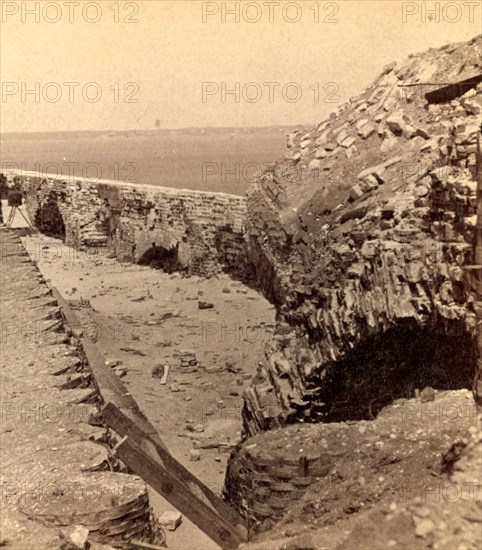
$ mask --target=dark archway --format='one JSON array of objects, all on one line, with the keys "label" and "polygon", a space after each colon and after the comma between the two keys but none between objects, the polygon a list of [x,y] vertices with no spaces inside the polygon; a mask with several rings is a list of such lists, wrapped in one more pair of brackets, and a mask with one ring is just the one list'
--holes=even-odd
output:
[{"label": "dark archway", "polygon": [[[439,390],[471,389],[476,368],[477,354],[472,335],[467,331],[462,321],[448,325],[441,323],[434,326],[421,327],[414,321],[407,320],[381,334],[367,338],[342,359],[327,369],[322,391],[311,399],[309,409],[304,411],[304,421],[339,422],[337,421],[372,419],[385,407],[397,399],[415,397],[415,391],[428,387]],[[299,421],[302,410],[288,416],[288,423]]]},{"label": "dark archway", "polygon": [[167,273],[182,272],[187,272],[187,270],[179,260],[179,245],[178,243],[170,249],[167,249],[154,243],[152,243],[151,247],[144,252],[138,262],[141,265],[147,265],[156,269],[159,269]]},{"label": "dark archway", "polygon": [[59,196],[53,191],[48,195],[46,200],[40,205],[35,214],[34,223],[38,230],[48,236],[65,240],[66,234],[66,230],[63,218],[58,206],[58,202],[64,198]]}]

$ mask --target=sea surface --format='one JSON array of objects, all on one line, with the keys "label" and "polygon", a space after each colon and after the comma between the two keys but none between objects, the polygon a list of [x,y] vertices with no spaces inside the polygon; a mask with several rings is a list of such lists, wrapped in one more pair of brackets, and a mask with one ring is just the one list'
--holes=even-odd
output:
[{"label": "sea surface", "polygon": [[260,128],[197,128],[177,130],[163,130],[104,132],[9,133],[0,136],[0,154],[1,172],[8,168],[60,175],[65,178],[78,177],[92,181],[107,179],[116,181],[229,193],[243,195],[254,180],[258,171],[286,154],[286,134],[299,127],[264,127]]}]

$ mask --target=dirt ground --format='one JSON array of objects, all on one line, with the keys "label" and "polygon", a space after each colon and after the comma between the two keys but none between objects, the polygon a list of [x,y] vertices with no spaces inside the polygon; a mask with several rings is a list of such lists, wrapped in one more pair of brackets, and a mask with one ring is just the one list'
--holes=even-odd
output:
[{"label": "dirt ground", "polygon": [[[123,381],[146,415],[156,427],[173,456],[216,493],[221,493],[229,453],[241,436],[242,391],[256,371],[266,341],[274,330],[274,309],[261,295],[224,275],[218,278],[204,279],[199,277],[183,278],[178,274],[169,275],[147,267],[120,263],[101,254],[76,251],[51,238],[37,234],[24,239],[24,245],[49,284],[56,287],[75,309],[85,333],[95,340],[98,349],[122,376]],[[169,548],[216,548],[215,544],[184,517],[183,523],[176,531],[167,533]],[[152,491],[151,500],[158,515],[174,508]],[[160,378],[151,376],[153,369],[160,366],[161,375],[165,364],[169,366],[168,382],[162,386]],[[211,309],[199,309],[199,302],[214,304]],[[191,450],[199,450],[199,459],[193,460],[190,455]],[[181,366],[180,356],[184,352],[194,353],[183,357],[185,366]]]}]

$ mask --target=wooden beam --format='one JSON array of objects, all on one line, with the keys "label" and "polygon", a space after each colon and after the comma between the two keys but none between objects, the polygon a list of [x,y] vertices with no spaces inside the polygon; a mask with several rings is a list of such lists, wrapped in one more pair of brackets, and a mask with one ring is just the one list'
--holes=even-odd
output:
[{"label": "wooden beam", "polygon": [[425,94],[425,97],[428,103],[447,103],[463,95],[472,89],[476,88],[477,84],[482,81],[482,73],[457,82],[449,83],[437,89]]},{"label": "wooden beam", "polygon": [[[89,365],[94,380],[105,403],[102,411],[104,420],[108,426],[126,440],[121,442],[117,450],[119,458],[155,489],[160,490],[162,495],[216,542],[224,548],[237,548],[238,544],[248,540],[248,531],[246,523],[242,517],[178,462],[170,454],[155,428],[144,415],[122,382],[105,362],[104,358],[90,339],[81,335],[81,324],[75,313],[57,289],[53,288],[53,293],[66,324],[76,329],[71,331],[78,336]],[[158,484],[153,477],[154,473],[169,480],[169,485]],[[172,486],[176,486],[176,493],[183,493],[181,498],[166,489]],[[145,461],[146,475],[143,467]]]},{"label": "wooden beam", "polygon": [[226,520],[213,512],[211,508],[193,494],[168,468],[164,467],[134,441],[128,437],[116,447],[116,456],[126,464],[132,471],[138,475],[211,538],[215,542],[224,549],[236,549],[242,543],[247,541],[247,537],[242,534]]},{"label": "wooden beam", "polygon": [[76,330],[72,332],[77,335],[80,341],[95,383],[104,402],[110,402],[114,403],[132,420],[139,425],[143,432],[149,435],[156,443],[167,451],[167,447],[160,437],[157,431],[140,409],[137,403],[119,378],[108,365],[105,364],[105,360],[98,350],[93,342],[87,337],[78,336],[81,334],[81,323],[73,310],[57,289],[54,286],[52,293],[60,308],[62,316],[69,327],[76,327]]},{"label": "wooden beam", "polygon": [[82,326],[79,320],[75,314],[61,294],[56,287],[52,287],[51,291],[53,296],[57,302],[60,308],[62,316],[64,320],[75,336],[80,336],[82,332]]},{"label": "wooden beam", "polygon": [[139,446],[163,467],[168,469],[179,481],[182,485],[204,504],[210,508],[212,512],[230,524],[247,540],[248,536],[248,530],[246,522],[236,511],[215,494],[187,469],[174,458],[166,449],[162,447],[124,414],[113,403],[107,403],[102,410],[103,417],[107,425],[122,437],[127,436]]}]

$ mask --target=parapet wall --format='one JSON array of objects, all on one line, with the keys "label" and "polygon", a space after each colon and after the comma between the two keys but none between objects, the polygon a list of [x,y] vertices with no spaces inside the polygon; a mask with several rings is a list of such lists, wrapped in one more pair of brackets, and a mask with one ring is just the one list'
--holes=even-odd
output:
[{"label": "parapet wall", "polygon": [[72,179],[68,181],[51,176],[31,172],[16,174],[24,193],[26,205],[31,221],[41,232],[65,238],[66,244],[79,248],[103,247],[114,253],[118,260],[145,263],[193,274],[208,276],[224,271],[244,278],[249,271],[247,259],[245,234],[246,198],[228,194],[119,183],[105,180],[93,182]]}]

